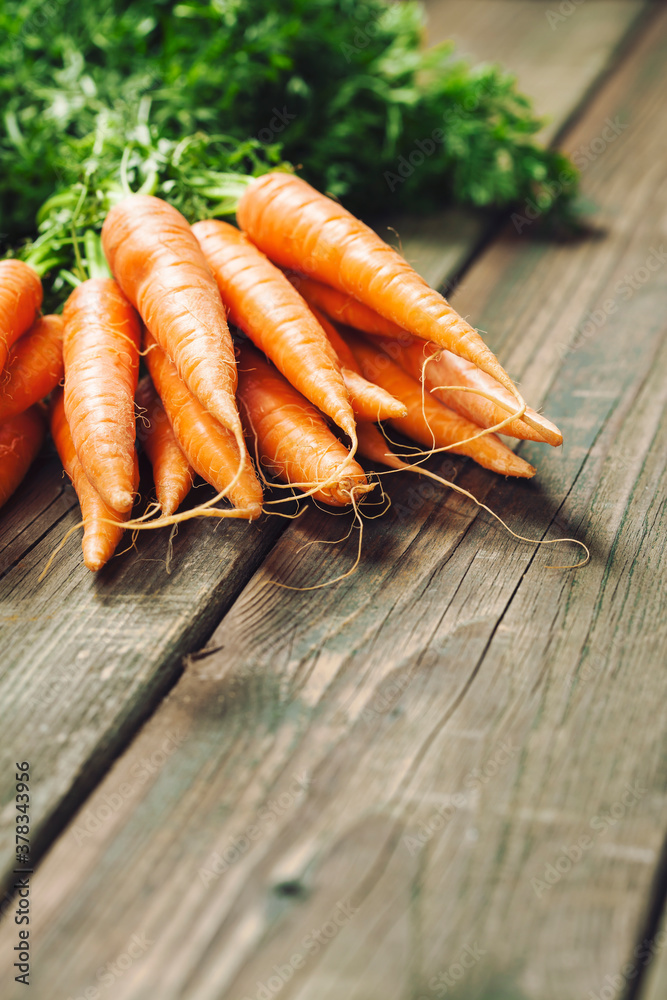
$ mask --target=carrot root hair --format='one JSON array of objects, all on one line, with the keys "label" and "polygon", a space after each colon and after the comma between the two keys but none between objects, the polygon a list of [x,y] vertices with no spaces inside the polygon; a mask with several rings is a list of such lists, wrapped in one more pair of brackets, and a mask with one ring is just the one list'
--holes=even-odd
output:
[{"label": "carrot root hair", "polygon": [[[53,549],[43,569],[38,578],[38,583],[42,582],[46,576],[52,563],[57,555],[63,548],[68,540],[74,533],[82,528],[85,528],[85,522],[82,520],[67,531],[59,543]],[[108,522],[111,523],[117,524],[117,522]]]},{"label": "carrot root hair", "polygon": [[[368,484],[364,486],[351,477],[347,479],[342,474],[347,466],[351,465],[355,458],[358,448],[358,438],[354,421],[349,427],[344,429],[351,442],[351,446],[346,457],[334,474],[321,481],[276,483],[269,481],[263,471],[258,449],[258,438],[248,407],[242,402],[248,423],[252,431],[255,443],[255,456],[258,473],[264,485],[272,489],[302,491],[287,497],[267,500],[263,508],[266,513],[279,513],[268,509],[270,505],[278,505],[303,500],[333,485],[340,485],[342,493],[349,493],[351,503],[353,503],[353,492],[360,496],[369,492],[374,488],[374,484]],[[286,515],[290,518],[297,515]]]},{"label": "carrot root hair", "polygon": [[245,453],[241,452],[239,466],[233,478],[226,487],[212,498],[190,510],[159,517],[152,520],[149,519],[151,515],[145,514],[141,517],[126,521],[124,527],[139,530],[148,530],[177,524],[199,517],[212,517],[246,519],[249,512],[247,508],[218,508],[214,505],[226,497],[238,481],[245,467]]},{"label": "carrot root hair", "polygon": [[[412,471],[425,476],[445,486],[473,501],[477,506],[486,511],[511,535],[517,539],[535,545],[554,545],[562,543],[570,543],[580,546],[586,554],[584,559],[577,563],[562,565],[547,566],[546,569],[574,569],[584,567],[590,560],[590,551],[584,543],[577,539],[568,537],[557,539],[536,539],[524,536],[516,532],[490,507],[475,497],[471,492],[447,479],[422,467],[421,463],[406,464],[402,468],[390,469],[379,471],[376,475],[383,476],[401,472]],[[431,456],[426,452],[422,461]]]},{"label": "carrot root hair", "polygon": [[[446,446],[434,448],[427,452],[416,450],[409,453],[415,457],[423,455],[427,456],[455,449],[489,435],[500,432],[509,424],[516,419],[522,419],[528,405],[512,382],[511,390],[517,401],[519,407],[516,412],[510,414],[500,422],[487,428],[481,428],[479,432],[466,438]],[[422,392],[422,415],[435,443],[435,437],[429,425],[425,410],[425,401],[426,385],[425,374],[428,363],[440,357],[442,349],[424,358],[420,380]],[[473,393],[494,401],[489,394],[477,388],[452,385],[454,386],[438,386],[434,388],[438,390],[446,389]],[[433,393],[433,389],[428,391]]]},{"label": "carrot root hair", "polygon": [[[214,506],[232,490],[245,468],[245,446],[240,455],[239,466],[233,478],[225,489],[209,500],[199,505],[191,510],[151,519],[157,507],[156,503],[151,503],[144,514],[139,517],[123,522],[123,528],[132,530],[133,534],[132,547],[139,531],[159,528],[171,525],[175,527],[182,522],[198,517],[209,517],[247,519],[248,510],[244,508],[218,508]],[[69,529],[59,544],[55,547],[39,577],[38,583],[44,579],[55,557],[62,549],[70,536],[81,528],[86,528],[83,520]],[[119,523],[108,518],[99,517],[98,523],[117,525]],[[169,540],[169,546],[172,547],[173,530]],[[168,550],[167,565],[169,567],[171,560]]]},{"label": "carrot root hair", "polygon": [[[360,513],[358,503],[354,495],[354,488],[350,494],[350,501],[354,511],[354,520],[349,531],[342,539],[330,542],[323,541],[322,544],[338,544],[347,540],[355,526],[358,526],[359,536],[355,559],[351,567],[345,572],[328,581],[306,587],[297,587],[274,580],[269,581],[272,585],[288,590],[298,592],[306,592],[325,588],[336,584],[352,575],[360,565],[363,541],[363,519]],[[312,543],[306,543],[303,548]]]}]

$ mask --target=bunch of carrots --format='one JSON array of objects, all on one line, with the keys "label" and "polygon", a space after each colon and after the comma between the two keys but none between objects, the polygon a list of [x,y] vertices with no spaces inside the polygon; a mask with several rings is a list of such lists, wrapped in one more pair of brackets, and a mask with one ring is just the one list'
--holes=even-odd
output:
[{"label": "bunch of carrots", "polygon": [[[435,451],[446,450],[467,456],[498,474],[529,478],[536,470],[502,443],[496,432],[558,446],[563,437],[553,424],[526,405],[514,384],[477,332],[386,243],[353,215],[291,173],[274,172],[246,180],[236,208],[237,227],[212,218],[190,225],[174,207],[154,196],[135,194],[121,200],[108,212],[102,231],[102,246],[111,277],[94,276],[80,283],[66,301],[62,316],[39,316],[42,298],[41,282],[29,265],[16,260],[0,261],[0,505],[15,490],[41,446],[47,420],[61,461],[77,492],[82,509],[84,562],[94,571],[110,560],[125,530],[155,528],[197,516],[253,518],[297,494],[336,507],[357,506],[374,486],[358,459],[437,478],[420,464]],[[157,501],[143,515],[131,517],[138,494],[137,439],[151,461]],[[191,509],[179,510],[198,475],[213,486],[217,496]],[[417,447],[399,457],[388,443],[388,427],[413,440]],[[266,473],[276,478],[289,493],[265,502]],[[148,372],[139,382],[141,359]]]}]

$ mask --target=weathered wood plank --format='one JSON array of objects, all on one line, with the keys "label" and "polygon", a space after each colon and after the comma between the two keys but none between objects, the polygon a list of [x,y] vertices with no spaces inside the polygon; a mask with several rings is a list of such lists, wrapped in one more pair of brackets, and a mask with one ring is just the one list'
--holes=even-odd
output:
[{"label": "weathered wood plank", "polygon": [[[0,824],[5,854],[0,853],[0,868],[6,875],[12,848],[4,835],[14,818],[8,808],[14,793],[9,765],[15,754],[26,755],[15,743],[21,733],[30,732],[36,783],[33,793],[33,831],[35,852],[47,843],[128,738],[139,719],[148,713],[178,673],[181,654],[198,647],[271,545],[283,525],[263,525],[259,527],[190,525],[181,529],[176,545],[172,576],[165,574],[166,536],[139,538],[138,550],[116,561],[95,581],[81,565],[78,537],[71,538],[43,586],[36,581],[49,553],[79,518],[72,488],[64,486],[56,465],[48,460],[0,517],[0,636],[3,648],[12,651],[2,664],[0,695],[8,713],[0,782]],[[461,217],[448,235],[429,222],[422,223],[418,246],[408,233],[404,247],[411,258],[421,246],[424,270],[436,284],[470,255],[478,239],[477,225]],[[618,4],[613,31],[607,26],[595,46],[595,74],[612,52],[643,5],[631,1]],[[462,39],[495,32],[496,14],[489,8],[483,18],[468,16],[459,6],[455,24]],[[532,62],[528,45],[520,59],[525,87],[541,78],[543,58]],[[571,47],[569,23],[554,38],[554,46]],[[573,109],[569,92],[557,110],[562,123]],[[510,43],[518,61],[514,33],[496,48],[497,59],[504,62],[503,44]],[[577,78],[584,90],[592,78],[586,65]],[[533,40],[536,28],[529,15],[525,23]],[[514,27],[521,37],[521,23]]]},{"label": "weathered wood plank", "polygon": [[[38,578],[52,550],[81,516],[72,487],[63,483],[53,462],[32,478],[25,498],[36,517],[19,522],[19,499],[2,526],[8,570],[0,580],[0,630],[3,652],[0,698],[3,704],[2,777],[2,810],[0,814],[0,860],[3,876],[11,869],[13,854],[13,761],[29,759],[35,771],[31,790],[32,834],[36,857],[97,778],[179,674],[183,655],[208,636],[224,611],[283,529],[279,523],[247,524],[194,521],[183,524],[173,542],[173,563],[167,572],[167,534],[143,533],[136,552],[113,561],[97,577],[87,571],[80,560],[80,534],[75,532],[41,584]],[[25,525],[20,536],[14,535],[16,522]]]},{"label": "weathered wood plank", "polygon": [[[667,992],[667,914],[663,913],[663,917],[654,928],[647,929],[647,933],[640,937],[634,948],[617,967],[609,969],[604,986],[608,986],[610,980],[612,988],[620,984],[620,989],[626,989],[631,1000],[662,1000]],[[647,972],[637,992],[632,994],[631,990],[639,976],[640,972]],[[663,878],[661,885],[663,904],[665,896],[665,883]]]},{"label": "weathered wood plank", "polygon": [[[623,22],[629,28],[637,16],[637,7],[626,0],[596,0],[592,3],[565,5],[563,9],[551,0],[500,0],[446,0],[426,0],[427,27],[426,38],[431,45],[451,38],[460,53],[475,63],[483,62],[502,65],[516,77],[520,88],[531,97],[538,114],[546,119],[540,139],[550,142],[563,126],[562,110],[564,103],[575,110],[585,99],[596,79],[609,67],[619,43],[618,25]],[[540,73],[536,75],[533,66],[540,65]]]},{"label": "weathered wood plank", "polygon": [[0,536],[0,576],[4,574],[62,519],[76,503],[76,498],[67,490],[61,476],[62,470],[60,463],[45,455],[39,457],[23,483],[19,492],[10,499],[2,512],[2,532]]},{"label": "weathered wood plank", "polygon": [[[532,98],[537,114],[546,118],[539,139],[548,144],[583,104],[595,83],[613,63],[619,44],[638,17],[641,7],[625,0],[601,0],[572,7],[572,13],[564,17],[552,0],[539,0],[528,3],[523,0],[426,0],[427,42],[433,44],[452,38],[458,50],[474,62],[498,63],[517,76],[521,89]],[[385,237],[400,246],[406,257],[434,287],[443,288],[452,274],[459,273],[489,230],[489,218],[470,212],[452,209],[430,214],[425,218],[396,216],[390,221],[400,240],[389,229]],[[443,253],[443,237],[448,243]],[[391,194],[388,187],[387,199],[390,204]]]},{"label": "weathered wood plank", "polygon": [[[315,511],[289,527],[213,635],[210,655],[190,661],[182,678],[54,847],[36,877],[34,981],[37,994],[81,996],[87,987],[104,994],[98,968],[123,956],[134,933],[151,941],[112,981],[115,1000],[253,998],[396,1000],[437,997],[466,971],[465,989],[506,980],[526,1000],[576,1000],[600,989],[634,947],[667,822],[664,773],[667,678],[665,674],[667,437],[667,261],[653,268],[667,221],[666,136],[660,124],[667,73],[667,14],[663,14],[577,126],[569,141],[590,144],[610,116],[630,122],[586,171],[586,189],[600,203],[609,228],[605,238],[568,246],[535,246],[508,233],[471,270],[456,305],[473,301],[497,348],[532,398],[543,374],[552,383],[545,397],[549,412],[568,427],[563,452],[521,446],[541,467],[538,483],[501,482],[458,461],[459,481],[483,496],[521,533],[557,537],[575,532],[591,544],[593,563],[579,573],[548,568],[555,554],[510,539],[461,498],[387,485],[397,503],[394,518],[368,523],[361,572],[334,588],[286,595],[271,580],[309,586],[352,565],[354,543],[322,551],[303,542],[337,537],[343,524]],[[6,973],[11,929],[0,933],[0,969]],[[600,327],[584,325],[601,308],[607,315]]]}]

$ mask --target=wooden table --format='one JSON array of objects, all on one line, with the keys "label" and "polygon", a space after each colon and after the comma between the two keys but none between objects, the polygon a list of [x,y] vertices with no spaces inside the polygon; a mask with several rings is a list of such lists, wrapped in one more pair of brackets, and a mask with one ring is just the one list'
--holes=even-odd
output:
[{"label": "wooden table", "polygon": [[541,405],[566,433],[562,450],[522,443],[520,453],[540,468],[534,482],[503,481],[461,459],[434,459],[524,535],[549,539],[574,535],[589,544],[593,560],[583,571],[549,568],[569,548],[541,548],[515,540],[464,498],[419,482],[389,477],[390,513],[366,524],[361,567],[335,587],[295,593],[274,584],[308,587],[347,570],[353,563],[357,537],[333,547],[305,543],[342,537],[350,523],[313,509],[293,523],[271,518],[252,525],[189,522],[178,531],[168,572],[164,534],[145,535],[96,579],[82,567],[78,536],[70,537],[43,584],[37,579],[50,552],[77,520],[77,501],[51,459],[35,469],[0,521],[2,871],[6,886],[13,884],[14,761],[31,761],[33,858],[30,991],[14,983],[15,905],[4,896],[0,965],[3,998],[139,1000],[419,1000],[451,995],[492,1000],[661,1000],[667,991],[665,718],[667,713],[666,473],[667,435],[667,11],[632,0],[435,2],[430,3],[431,39],[452,35],[476,58],[495,58],[511,68],[552,118],[549,132],[583,163],[584,191],[597,204],[598,236],[564,244],[534,241],[527,226],[496,228],[458,212],[399,222],[405,253],[436,286],[460,277],[452,302],[478,325],[533,405]]}]

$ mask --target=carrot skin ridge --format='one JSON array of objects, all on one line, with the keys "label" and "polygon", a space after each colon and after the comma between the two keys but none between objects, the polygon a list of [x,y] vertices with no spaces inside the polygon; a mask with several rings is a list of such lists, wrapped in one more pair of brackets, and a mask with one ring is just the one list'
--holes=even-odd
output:
[{"label": "carrot skin ridge", "polygon": [[408,465],[391,452],[387,452],[385,439],[374,425],[363,424],[359,426],[359,452],[370,460],[389,466],[389,471],[380,475],[386,475],[392,472],[411,471],[429,478],[443,486],[447,487],[471,500],[479,507],[487,512],[516,539],[537,545],[552,545],[564,542],[570,542],[583,548],[587,557],[580,563],[568,566],[550,567],[546,568],[578,568],[586,565],[590,558],[589,550],[585,544],[574,538],[554,539],[533,539],[514,532],[498,514],[485,504],[480,501],[469,491],[419,465]]},{"label": "carrot skin ridge", "polygon": [[450,409],[429,394],[422,394],[422,385],[379,349],[361,339],[348,341],[367,378],[375,380],[403,402],[408,409],[409,417],[390,421],[393,427],[432,451],[449,450],[471,458],[484,467],[500,474],[531,478],[535,473],[535,468],[516,455],[493,434],[485,432],[484,436],[476,437],[479,427]]},{"label": "carrot skin ridge", "polygon": [[43,293],[41,281],[36,273],[28,264],[16,259],[0,260],[0,374],[4,369],[10,348],[32,325],[42,305]]},{"label": "carrot skin ridge", "polygon": [[146,360],[153,384],[164,408],[175,437],[190,466],[220,493],[229,489],[228,497],[237,509],[245,511],[249,520],[258,517],[262,513],[263,492],[243,442],[243,455],[239,455],[236,437],[206,410],[181,379],[175,366],[157,343],[147,328],[144,333],[144,342],[147,349]]},{"label": "carrot skin ridge", "polygon": [[358,422],[376,422],[404,417],[408,415],[406,406],[380,386],[365,379],[362,375],[351,369],[343,368],[342,372],[350,397],[353,410]]},{"label": "carrot skin ridge", "polygon": [[290,486],[309,489],[314,498],[333,506],[348,506],[355,493],[366,492],[369,488],[364,470],[352,458],[347,448],[329,429],[320,413],[274,368],[269,365],[254,348],[244,344],[240,349],[239,370],[239,400],[248,436],[255,439],[261,463]]},{"label": "carrot skin ridge", "polygon": [[197,222],[192,228],[215,279],[231,322],[242,330],[273,362],[291,384],[347,434],[351,434],[354,423],[354,416],[338,359],[321,327],[302,298],[279,269],[238,229],[222,221],[210,219]]},{"label": "carrot skin ridge", "polygon": [[135,427],[134,401],[139,365],[140,324],[136,312],[114,279],[97,278],[85,281],[74,290],[65,304],[63,350],[65,373],[64,404],[66,418],[77,455],[90,481],[107,506],[120,512],[131,510],[134,501]]},{"label": "carrot skin ridge", "polygon": [[362,375],[353,353],[345,342],[332,322],[316,306],[310,306],[311,310],[325,333],[340,362],[342,374],[348,391],[355,416],[358,420],[375,422],[397,417],[407,416],[407,411],[403,404],[374,383],[367,380]]},{"label": "carrot skin ridge", "polygon": [[64,320],[58,315],[48,315],[37,319],[29,330],[20,337],[9,352],[3,380],[0,386],[0,420],[4,420],[25,410],[48,395],[62,379],[64,371],[62,345]]},{"label": "carrot skin ridge", "polygon": [[42,409],[37,404],[28,409],[7,419],[0,421],[0,507],[2,507],[16,490],[23,480],[42,445],[45,434],[45,419]]},{"label": "carrot skin ridge", "polygon": [[414,339],[403,328],[381,316],[375,311],[348,294],[314,279],[288,270],[286,276],[311,307],[325,314],[331,320],[364,332],[399,340]]},{"label": "carrot skin ridge", "polygon": [[[414,341],[406,345],[383,337],[377,340],[383,351],[420,382],[423,374],[425,386],[432,394],[447,406],[482,427],[492,427],[504,420],[508,413],[512,413],[514,401],[506,390],[478,368],[433,344],[427,345]],[[556,426],[528,407],[522,418],[507,424],[503,429],[503,433],[518,439],[542,442],[557,446],[562,445],[562,436]],[[459,385],[474,391],[465,392],[440,387]],[[488,394],[483,397],[476,390]]]},{"label": "carrot skin ridge", "polygon": [[408,471],[413,467],[404,462],[395,454],[391,451],[386,440],[374,423],[361,421],[358,425],[359,454],[370,461],[385,465],[397,471]]},{"label": "carrot skin ridge", "polygon": [[[383,349],[402,364],[401,357],[397,359],[392,351],[388,349],[387,340],[396,340],[405,351],[416,350],[413,345],[418,345],[425,353],[426,347],[423,340],[414,337],[399,326],[383,317],[351,296],[300,274],[288,272],[288,278],[310,304],[324,312],[329,318],[357,330],[383,338]],[[428,370],[431,374],[430,389],[439,384],[465,385],[478,388],[495,397],[501,412],[497,412],[497,418],[485,426],[499,423],[507,415],[516,409],[515,399],[501,384],[476,366],[431,342],[429,346],[433,354],[439,352],[447,361],[448,376],[439,378],[430,364]],[[562,445],[562,435],[556,426],[540,414],[527,407],[522,419],[514,421],[509,427],[522,429],[519,434],[504,428],[503,433],[520,438],[546,442],[554,446]],[[438,396],[445,403],[471,419],[473,402],[468,393],[448,392]],[[408,371],[416,377],[413,367],[406,367]]]},{"label": "carrot skin ridge", "polygon": [[[96,572],[104,566],[114,554],[125,529],[125,523],[129,518],[129,512],[120,513],[107,505],[90,481],[77,455],[65,411],[63,390],[57,389],[52,398],[50,410],[51,433],[64,469],[72,483],[80,503],[84,529],[82,548],[85,565],[92,571]],[[138,488],[138,468],[135,455],[134,490]]]},{"label": "carrot skin ridge", "polygon": [[175,365],[180,376],[195,397],[225,427],[233,433],[242,449],[242,428],[234,396],[237,379],[233,346],[224,308],[214,279],[191,228],[181,213],[161,199],[145,195],[132,195],[115,205],[108,214],[102,229],[102,243],[111,270],[155,339]]},{"label": "carrot skin ridge", "polygon": [[247,187],[239,201],[237,219],[241,227],[264,253],[281,266],[308,275],[353,297],[400,327],[424,340],[433,341],[477,365],[505,386],[519,402],[517,416],[525,405],[516,387],[478,333],[393,249],[368,227],[337,203],[323,195],[295,175],[272,172],[257,178]]},{"label": "carrot skin ridge", "polygon": [[320,310],[315,306],[309,305],[310,310],[322,328],[332,348],[335,352],[341,366],[357,373],[361,375],[361,371],[353,353],[341,336],[333,322]]},{"label": "carrot skin ridge", "polygon": [[137,426],[137,437],[151,463],[157,498],[162,514],[169,516],[176,511],[192,488],[194,473],[178,442],[158,395],[149,376],[145,375],[140,381],[135,396],[135,401],[140,411],[140,415]]}]

